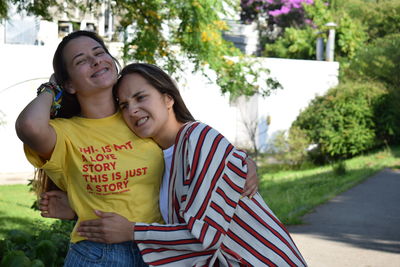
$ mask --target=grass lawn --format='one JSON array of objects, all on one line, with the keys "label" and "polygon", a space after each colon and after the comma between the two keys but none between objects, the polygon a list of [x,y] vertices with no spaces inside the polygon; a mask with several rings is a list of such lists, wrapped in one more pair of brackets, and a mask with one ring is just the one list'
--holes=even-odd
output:
[{"label": "grass lawn", "polygon": [[41,218],[39,211],[35,211],[30,208],[35,199],[35,195],[31,192],[29,192],[29,187],[26,185],[4,185],[0,187],[0,239],[4,239],[6,233],[12,229],[18,229],[33,233],[37,230],[34,222],[38,222],[39,225],[48,224],[48,225],[55,221],[54,219]]},{"label": "grass lawn", "polygon": [[[318,205],[325,202],[340,193],[348,189],[361,182],[378,171],[387,167],[400,169],[400,146],[389,151],[380,151],[363,156],[356,157],[345,162],[347,171],[345,175],[335,175],[331,166],[317,167],[304,170],[290,171],[277,171],[267,165],[259,167],[260,185],[260,193],[274,212],[281,220],[285,225],[301,223],[301,216],[310,211]],[[28,185],[5,185],[0,187],[0,239],[4,239],[6,233],[12,229],[18,229],[33,233],[38,232],[38,224],[41,227],[52,223],[56,220],[42,218],[38,211],[34,211],[30,207],[35,199],[34,193],[29,192]]]},{"label": "grass lawn", "polygon": [[301,216],[311,211],[314,207],[327,201],[340,193],[345,191],[369,177],[383,168],[400,168],[400,147],[396,147],[389,151],[387,150],[375,152],[368,155],[360,156],[345,161],[347,172],[343,175],[336,175],[331,166],[317,167],[304,170],[292,171],[274,171],[268,172],[268,166],[261,167],[259,172],[261,177],[260,187],[259,191],[270,207],[282,222],[287,225],[301,223]]}]

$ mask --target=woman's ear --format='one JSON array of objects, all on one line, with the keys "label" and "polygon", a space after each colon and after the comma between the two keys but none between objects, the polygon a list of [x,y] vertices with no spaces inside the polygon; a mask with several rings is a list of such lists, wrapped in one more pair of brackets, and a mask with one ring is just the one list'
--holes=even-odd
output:
[{"label": "woman's ear", "polygon": [[66,82],[64,86],[63,87],[64,90],[70,94],[75,94],[76,92],[76,91],[73,86],[71,82]]},{"label": "woman's ear", "polygon": [[166,104],[167,109],[171,109],[172,108],[174,103],[174,99],[169,95],[168,94],[164,94],[164,100]]}]

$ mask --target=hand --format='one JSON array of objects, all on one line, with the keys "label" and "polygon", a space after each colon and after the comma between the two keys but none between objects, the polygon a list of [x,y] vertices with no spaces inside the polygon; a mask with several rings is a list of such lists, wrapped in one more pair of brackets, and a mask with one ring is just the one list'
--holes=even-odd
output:
[{"label": "hand", "polygon": [[75,218],[76,214],[69,204],[67,194],[66,192],[57,190],[46,192],[41,194],[39,202],[39,208],[42,217],[51,218],[56,218],[60,219],[71,220]]},{"label": "hand", "polygon": [[81,222],[77,230],[79,235],[86,238],[91,241],[111,244],[114,243],[119,243],[127,241],[133,241],[133,237],[134,223],[130,222],[124,217],[114,213],[108,212],[103,212],[95,210],[96,215],[100,217],[99,219],[89,220]]},{"label": "hand", "polygon": [[242,196],[251,198],[257,193],[258,189],[259,180],[257,174],[257,168],[256,164],[251,158],[247,157],[246,159],[247,167],[248,165],[248,170],[245,185],[243,191]]}]

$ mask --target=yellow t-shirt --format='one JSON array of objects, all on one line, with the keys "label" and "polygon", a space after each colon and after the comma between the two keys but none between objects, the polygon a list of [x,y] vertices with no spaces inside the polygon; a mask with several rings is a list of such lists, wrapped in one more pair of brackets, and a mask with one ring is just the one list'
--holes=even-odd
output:
[{"label": "yellow t-shirt", "polygon": [[[76,117],[68,119],[53,119],[50,123],[57,133],[57,141],[51,157],[48,161],[44,161],[33,151],[25,145],[25,152],[28,159],[35,167],[44,169],[48,175],[60,189],[67,191],[70,204],[79,217],[78,225],[80,221],[97,218],[94,213],[95,209],[107,212],[115,212],[134,222],[162,222],[158,202],[160,184],[164,166],[162,152],[155,142],[150,139],[142,139],[133,134],[124,122],[120,112],[111,116],[100,119],[91,119]],[[71,242],[76,242],[84,239],[76,234],[76,227],[71,235]]]}]

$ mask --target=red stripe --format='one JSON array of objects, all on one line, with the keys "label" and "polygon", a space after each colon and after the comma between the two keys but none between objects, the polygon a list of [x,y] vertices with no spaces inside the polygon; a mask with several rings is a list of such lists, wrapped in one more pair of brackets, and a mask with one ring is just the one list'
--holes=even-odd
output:
[{"label": "red stripe", "polygon": [[190,217],[188,223],[188,228],[191,230],[192,229],[194,224],[196,220],[194,217]]},{"label": "red stripe", "polygon": [[218,243],[220,239],[222,234],[220,233],[222,232],[217,232],[214,236],[213,241],[211,242],[209,247],[206,248],[208,249],[214,246]]},{"label": "red stripe", "polygon": [[210,207],[212,208],[218,213],[224,217],[225,221],[230,222],[232,218],[226,214],[224,210],[214,202],[211,202]]},{"label": "red stripe", "polygon": [[217,223],[209,217],[207,215],[204,219],[204,223],[205,222],[210,225],[210,226],[214,228],[219,232],[220,232],[225,235],[226,233],[225,229],[219,224]]},{"label": "red stripe", "polygon": [[158,248],[156,249],[152,248],[148,248],[146,249],[140,250],[140,252],[143,256],[144,255],[151,253],[158,252],[162,252],[170,250],[171,249],[163,248]]},{"label": "red stripe", "polygon": [[[217,147],[220,140],[218,137],[214,138],[211,148],[209,151],[203,151],[203,145],[204,143],[201,144],[201,149],[199,149],[199,143],[197,143],[196,151],[198,148],[199,150],[199,154],[201,150],[203,153],[207,152],[207,156],[206,160],[202,166],[201,167],[201,172],[196,180],[196,188],[200,187],[199,186],[199,182],[201,184],[203,177],[204,179],[205,174],[207,171],[211,161],[215,153]],[[195,168],[197,167],[193,167],[193,165],[192,163],[190,182],[195,178],[195,175],[197,170]],[[196,162],[196,166],[197,164],[199,162]]]},{"label": "red stripe", "polygon": [[248,244],[248,242],[243,241],[241,238],[234,233],[230,231],[226,234],[244,248],[250,252],[250,253],[268,266],[278,266],[272,262],[267,258],[262,255],[256,250]]},{"label": "red stripe", "polygon": [[[302,258],[292,246],[278,231],[268,224],[251,209],[251,208],[241,201],[242,202],[239,202],[240,207],[241,207],[245,210],[255,219],[261,224],[265,227],[267,228],[278,238],[287,246],[300,261],[303,262]],[[279,221],[276,217],[267,211],[265,210],[266,214],[272,219],[275,221],[274,222]],[[290,235],[288,234],[286,229],[283,224],[280,223],[276,225],[278,225],[290,238]],[[294,243],[292,239],[293,245]]]},{"label": "red stripe", "polygon": [[[226,245],[222,243],[221,245],[221,249],[226,253],[230,255],[237,260],[242,264],[246,264],[247,262],[238,254],[234,251],[230,249],[227,247],[226,246]],[[251,266],[249,263],[248,266]]]},{"label": "red stripe", "polygon": [[[205,178],[206,179],[207,178],[206,174],[209,169],[209,166],[214,156],[217,147],[221,139],[217,137],[218,138],[214,139],[213,144],[210,151],[207,153],[208,155],[206,160],[199,175],[196,180],[196,183],[191,195],[192,196],[187,206],[186,205],[186,210],[188,210],[192,204]],[[218,175],[222,170],[220,172],[221,166],[223,161],[222,161],[219,166],[218,170],[220,171],[216,173],[215,173],[213,177],[210,182],[211,184],[207,195],[205,198],[204,203],[208,203],[208,199],[210,198],[210,195],[217,181]],[[198,214],[196,217],[199,218],[202,216]],[[205,208],[203,204],[202,209],[198,209],[200,210]]]},{"label": "red stripe", "polygon": [[187,139],[191,134],[200,124],[199,122],[196,122],[192,123],[190,127],[188,129],[185,134],[185,138]]},{"label": "red stripe", "polygon": [[197,239],[193,238],[191,239],[173,240],[167,240],[169,241],[163,240],[135,240],[136,243],[146,244],[150,244],[154,245],[154,244],[171,246],[189,244],[197,244],[202,243]]},{"label": "red stripe", "polygon": [[216,191],[225,201],[228,205],[234,208],[236,208],[237,204],[237,202],[232,201],[221,188],[218,187]]},{"label": "red stripe", "polygon": [[241,194],[243,192],[243,188],[238,186],[225,174],[223,176],[224,181],[227,182],[230,187],[238,193]]},{"label": "red stripe", "polygon": [[134,228],[135,231],[174,231],[187,229],[188,228],[184,225],[185,226],[178,225],[180,226],[170,226],[166,225],[158,226],[149,226],[135,225]]},{"label": "red stripe", "polygon": [[197,166],[199,162],[199,160],[201,149],[203,146],[203,145],[205,138],[206,135],[211,128],[208,126],[206,126],[201,132],[197,140],[197,142],[193,157],[193,158],[191,161],[192,164],[191,169],[190,180],[192,180],[197,170]]},{"label": "red stripe", "polygon": [[[211,180],[211,184],[207,192],[207,194],[204,198],[203,204],[198,211],[196,215],[197,218],[202,218],[208,206],[208,204],[211,198],[214,191],[214,189],[216,185],[220,179],[220,177],[224,169],[225,165],[226,158],[229,154],[233,147],[229,146],[228,146],[222,159],[212,179]],[[192,196],[193,200],[194,200],[195,196],[193,194],[198,194],[193,191]],[[197,182],[200,188],[201,183]],[[205,179],[200,179],[203,180]]]},{"label": "red stripe", "polygon": [[[245,230],[266,246],[268,247],[278,255],[291,266],[296,266],[296,264],[278,247],[274,244],[269,241],[254,230],[236,215],[234,215],[233,220],[237,223]],[[274,229],[272,227],[268,226],[268,230],[269,229],[282,241],[290,248],[291,246],[287,244],[287,241],[280,236],[278,232]]]},{"label": "red stripe", "polygon": [[234,172],[239,176],[242,178],[246,178],[247,174],[247,173],[244,172],[236,166],[230,162],[229,161],[227,165],[228,167],[228,168],[232,170]]},{"label": "red stripe", "polygon": [[226,233],[225,229],[224,229],[218,224],[213,220],[209,217],[207,215],[204,219],[205,224],[206,223],[217,230],[213,238],[213,241],[211,242],[209,247],[206,248],[208,249],[212,247],[220,241],[221,235],[225,235]]},{"label": "red stripe", "polygon": [[211,250],[213,251],[206,251],[194,252],[186,254],[175,256],[151,262],[148,263],[151,265],[161,265],[175,262],[186,259],[196,257],[208,255],[211,255],[215,253],[215,250]]},{"label": "red stripe", "polygon": [[[193,190],[190,198],[186,206],[185,210],[188,211],[196,198],[198,194],[199,189],[203,183],[205,178],[207,179],[206,173],[207,173],[209,166],[211,162],[214,157],[215,152],[219,144],[222,139],[222,135],[218,135],[213,141],[211,149],[208,153],[206,161],[199,176],[197,177],[195,186]],[[221,173],[223,169],[223,164],[225,161],[224,157],[220,163],[218,168],[210,182],[210,185],[207,192],[207,195],[204,197],[203,204],[198,210],[197,215],[196,213],[196,218],[201,218],[203,215],[207,207],[213,191]]]},{"label": "red stripe", "polygon": [[242,161],[244,165],[246,163],[245,158],[242,157],[244,156],[242,156],[236,152],[234,152],[233,155],[234,156]]},{"label": "red stripe", "polygon": [[252,198],[252,201],[267,214],[268,214],[268,216],[286,232],[288,236],[290,236],[289,233],[285,227],[279,220],[278,218],[277,218],[266,209],[265,208],[265,207],[254,198]]},{"label": "red stripe", "polygon": [[205,236],[207,232],[209,226],[207,225],[209,224],[204,223],[201,230],[199,238],[200,242],[203,243],[204,241]]}]

